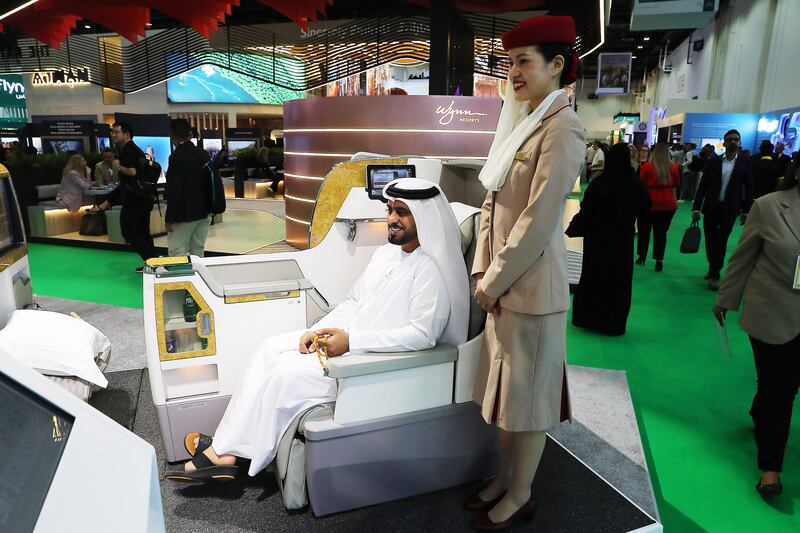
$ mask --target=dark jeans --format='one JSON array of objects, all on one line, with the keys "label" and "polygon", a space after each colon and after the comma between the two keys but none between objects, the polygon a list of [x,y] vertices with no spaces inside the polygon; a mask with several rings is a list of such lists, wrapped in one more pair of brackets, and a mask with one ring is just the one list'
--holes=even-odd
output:
[{"label": "dark jeans", "polygon": [[724,204],[721,203],[706,212],[703,225],[706,254],[709,265],[709,278],[719,280],[721,271],[724,263],[728,239],[736,220],[736,215],[732,216],[727,213]]},{"label": "dark jeans", "polygon": [[773,471],[778,472],[782,470],[784,454],[789,435],[793,404],[800,381],[800,334],[790,342],[780,345],[767,344],[751,336],[750,341],[753,349],[757,378],[757,389],[750,412],[755,426],[755,436],[758,453],[758,468],[764,471]]},{"label": "dark jeans", "polygon": [[137,200],[124,202],[120,216],[120,225],[122,234],[125,239],[140,256],[144,260],[157,256],[154,245],[153,239],[150,233],[150,214],[154,203],[145,200],[141,201]]},{"label": "dark jeans", "polygon": [[681,182],[680,199],[689,201],[693,201],[696,192],[697,184],[697,173],[689,170],[687,170],[682,173]]},{"label": "dark jeans", "polygon": [[637,256],[645,258],[647,254],[649,246],[651,229],[653,234],[653,259],[659,261],[663,261],[666,245],[667,233],[674,215],[676,211],[650,211],[649,214],[638,219],[638,235]]}]

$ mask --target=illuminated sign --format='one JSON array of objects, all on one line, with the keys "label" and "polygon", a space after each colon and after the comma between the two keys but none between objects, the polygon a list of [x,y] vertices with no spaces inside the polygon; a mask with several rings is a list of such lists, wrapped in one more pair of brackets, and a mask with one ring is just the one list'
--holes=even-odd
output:
[{"label": "illuminated sign", "polygon": [[27,122],[27,104],[24,83],[21,75],[4,75],[0,77],[0,127],[10,129],[22,128]]},{"label": "illuminated sign", "polygon": [[82,68],[73,68],[69,70],[52,70],[35,72],[32,76],[32,86],[50,86],[67,85],[71,88],[77,85],[88,85],[90,82],[90,71],[88,67]]},{"label": "illuminated sign", "polygon": [[771,133],[777,130],[779,125],[777,119],[771,120],[763,117],[758,120],[757,129],[760,132],[764,132]]},{"label": "illuminated sign", "polygon": [[487,113],[474,112],[466,109],[453,108],[454,101],[451,100],[448,106],[437,106],[436,110],[436,114],[441,116],[438,122],[442,125],[449,125],[455,116],[459,116],[459,122],[481,123],[481,117],[488,117]]}]

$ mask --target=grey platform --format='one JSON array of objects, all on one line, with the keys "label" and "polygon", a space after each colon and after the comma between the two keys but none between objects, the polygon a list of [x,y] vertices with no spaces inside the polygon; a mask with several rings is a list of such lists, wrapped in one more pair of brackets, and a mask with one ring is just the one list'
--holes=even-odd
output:
[{"label": "grey platform", "polygon": [[[625,373],[569,365],[569,379],[575,422],[561,425],[552,431],[534,485],[534,495],[541,503],[534,520],[514,529],[521,531],[628,531],[653,524],[658,516]],[[482,486],[479,482],[397,501],[318,518],[309,511],[289,512],[284,508],[272,472],[262,472],[259,476],[227,485],[212,486],[175,484],[162,479],[162,495],[168,532],[310,531],[349,531],[380,528],[387,531],[468,531],[470,516],[461,509],[461,501]],[[36,301],[53,311],[74,311],[110,336],[115,357],[111,364],[126,369],[108,373],[109,388],[95,392],[91,401],[97,408],[154,445],[162,466],[167,465],[146,375],[141,311],[37,296]]]}]

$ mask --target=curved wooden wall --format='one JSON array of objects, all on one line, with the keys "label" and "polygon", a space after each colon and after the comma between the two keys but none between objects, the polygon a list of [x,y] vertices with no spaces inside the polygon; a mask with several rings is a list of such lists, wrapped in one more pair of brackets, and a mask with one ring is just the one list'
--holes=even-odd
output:
[{"label": "curved wooden wall", "polygon": [[445,159],[486,158],[492,141],[500,110],[500,100],[487,98],[443,96],[367,96],[363,97],[320,97],[289,101],[284,104],[284,157],[287,242],[301,250],[308,247],[311,214],[324,177],[336,163],[349,160],[353,154],[364,151],[393,156],[417,155]]}]

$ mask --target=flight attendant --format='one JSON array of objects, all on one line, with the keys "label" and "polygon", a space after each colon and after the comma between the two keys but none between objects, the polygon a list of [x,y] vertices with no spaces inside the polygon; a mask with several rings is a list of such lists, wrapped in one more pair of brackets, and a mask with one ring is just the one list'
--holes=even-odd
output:
[{"label": "flight attendant", "polygon": [[537,504],[531,499],[531,485],[545,445],[546,431],[570,417],[565,364],[565,341],[569,292],[562,218],[566,200],[582,167],[585,150],[584,130],[562,87],[576,81],[580,58],[573,50],[576,40],[575,22],[569,16],[537,16],[521,22],[501,37],[511,62],[503,107],[489,156],[479,178],[488,192],[482,208],[481,227],[472,275],[479,279],[474,296],[488,314],[473,398],[481,407],[485,422],[497,425],[501,436],[497,476],[490,484],[464,503],[467,510],[483,512],[471,522],[474,529],[488,531],[503,530],[532,515]]}]

